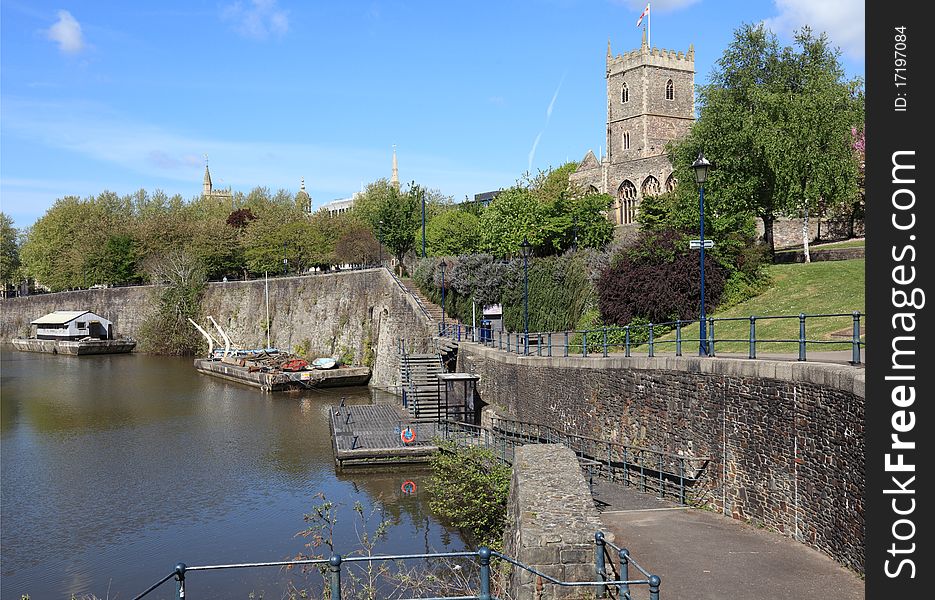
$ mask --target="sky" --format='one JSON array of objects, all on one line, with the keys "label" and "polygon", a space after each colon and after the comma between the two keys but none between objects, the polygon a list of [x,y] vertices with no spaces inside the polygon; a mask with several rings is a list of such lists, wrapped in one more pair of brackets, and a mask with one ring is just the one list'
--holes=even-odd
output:
[{"label": "sky", "polygon": [[[215,187],[227,187],[247,193],[258,185],[297,193],[302,177],[315,207],[349,195],[380,177],[390,178],[393,147],[397,149],[400,180],[438,189],[456,201],[511,185],[524,174],[582,159],[589,148],[599,155],[605,143],[606,101],[604,71],[608,38],[615,54],[639,48],[642,32],[636,25],[646,0],[578,0],[439,2],[315,2],[295,0],[170,0],[148,1],[0,0],[0,209],[20,228],[30,227],[60,197],[161,190],[190,199],[201,193],[206,155]],[[653,47],[695,52],[696,84],[704,84],[739,25],[764,22],[786,45],[803,24],[827,33],[849,77],[864,77],[864,2],[857,0],[659,0],[652,2],[647,22]]]}]

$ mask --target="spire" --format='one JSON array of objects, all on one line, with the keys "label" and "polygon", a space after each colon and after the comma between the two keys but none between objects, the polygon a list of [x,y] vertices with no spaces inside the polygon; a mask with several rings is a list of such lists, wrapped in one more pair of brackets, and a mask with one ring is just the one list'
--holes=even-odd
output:
[{"label": "spire", "polygon": [[394,143],[393,147],[392,168],[391,186],[398,190],[400,186],[398,174],[398,165],[396,153],[396,146]]},{"label": "spire", "polygon": [[607,60],[609,61],[612,57],[611,45],[611,41],[609,37],[608,39],[607,46]]},{"label": "spire", "polygon": [[305,192],[305,188],[304,177],[302,177],[301,180],[300,186],[300,190],[301,192]]},{"label": "spire", "polygon": [[647,48],[647,35],[646,28],[643,28],[642,34],[642,38],[641,47],[645,48],[646,46]]},{"label": "spire", "polygon": [[205,156],[205,173],[203,181],[203,195],[207,196],[211,195],[212,189],[212,182],[209,171],[208,166],[208,158],[206,153]]},{"label": "spire", "polygon": [[305,188],[304,177],[302,177],[299,191],[296,195],[295,202],[297,207],[310,215],[312,212],[312,200]]}]

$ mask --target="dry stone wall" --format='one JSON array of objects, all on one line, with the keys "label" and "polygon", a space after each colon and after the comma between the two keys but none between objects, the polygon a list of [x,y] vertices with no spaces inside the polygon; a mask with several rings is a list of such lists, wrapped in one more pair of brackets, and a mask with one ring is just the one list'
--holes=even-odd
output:
[{"label": "dry stone wall", "polygon": [[692,494],[696,501],[719,512],[781,532],[831,555],[844,566],[862,572],[864,559],[864,369],[845,365],[717,358],[667,357],[556,358],[522,357],[473,344],[461,343],[458,370],[480,375],[477,390],[481,401],[525,421],[532,421],[583,435],[689,456],[711,458]]}]

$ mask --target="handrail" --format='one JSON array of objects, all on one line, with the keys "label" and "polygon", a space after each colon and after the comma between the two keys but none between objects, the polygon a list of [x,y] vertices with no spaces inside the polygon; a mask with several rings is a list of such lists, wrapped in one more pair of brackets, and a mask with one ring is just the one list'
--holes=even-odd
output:
[{"label": "handrail", "polygon": [[[491,558],[498,558],[518,568],[537,576],[542,581],[562,587],[596,587],[599,594],[614,586],[621,592],[621,597],[629,597],[629,585],[644,585],[648,587],[650,600],[659,600],[661,580],[658,576],[651,574],[633,560],[627,550],[620,548],[607,540],[603,532],[597,531],[594,536],[595,549],[594,556],[595,575],[599,578],[589,581],[568,581],[551,576],[506,554],[481,546],[475,551],[385,555],[346,556],[336,553],[327,558],[302,559],[279,561],[188,566],[182,562],[177,563],[172,571],[133,599],[140,600],[169,580],[175,578],[177,585],[177,599],[182,600],[186,598],[186,575],[191,572],[233,569],[311,565],[327,566],[331,600],[342,599],[342,568],[345,563],[421,560],[443,558],[476,558],[478,569],[478,594],[472,595],[438,597],[433,600],[497,600],[491,585]],[[617,550],[620,558],[619,576],[608,578],[605,557],[607,545]],[[644,577],[640,579],[628,579],[628,564],[633,563]]]},{"label": "handrail", "polygon": [[[656,323],[605,326],[591,329],[524,333],[497,331],[495,335],[486,328],[459,324],[439,329],[440,335],[461,340],[479,339],[486,346],[525,356],[557,356],[606,357],[612,352],[623,351],[628,358],[634,349],[645,350],[649,357],[653,357],[658,345],[674,346],[675,356],[682,356],[682,344],[695,341],[710,357],[715,356],[715,343],[735,342],[748,344],[748,358],[757,359],[757,344],[792,343],[798,344],[798,361],[807,361],[807,345],[849,345],[851,350],[849,364],[861,365],[861,352],[867,345],[861,338],[861,319],[866,317],[865,313],[854,311],[850,313],[841,313],[782,315],[754,315],[743,317],[712,317],[706,319],[707,333],[705,340],[682,337],[682,329],[700,322],[696,320],[679,320]],[[806,320],[820,318],[850,318],[851,334],[842,340],[809,339],[806,334]],[[756,323],[761,321],[797,319],[799,324],[797,337],[771,338],[757,338]],[[733,321],[750,322],[749,335],[744,338],[715,338],[715,323]],[[658,340],[657,336],[675,330],[675,340]],[[638,333],[644,333],[647,340],[639,343],[632,339]],[[611,336],[624,337],[623,342],[609,341]],[[482,330],[480,335],[476,335],[476,329]]]},{"label": "handrail", "polygon": [[430,320],[434,320],[420,299],[410,290],[405,286],[392,270],[385,266],[381,267],[386,270],[401,290],[412,298],[420,309],[425,317]]}]

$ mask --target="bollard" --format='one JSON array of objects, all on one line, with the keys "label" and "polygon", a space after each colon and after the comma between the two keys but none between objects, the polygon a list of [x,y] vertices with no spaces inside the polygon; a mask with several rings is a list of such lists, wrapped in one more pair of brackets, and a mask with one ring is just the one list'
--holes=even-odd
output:
[{"label": "bollard", "polygon": [[[624,548],[619,551],[620,569],[619,578],[625,582],[629,581],[629,553],[628,549]],[[620,587],[620,598],[629,598],[629,583],[623,583]]]},{"label": "bollard", "polygon": [[648,354],[649,358],[654,356],[654,325],[650,321],[649,326]]},{"label": "bollard", "polygon": [[681,320],[676,320],[676,356],[682,356],[681,349]]},{"label": "bollard", "polygon": [[331,585],[331,593],[330,600],[341,600],[341,564],[343,560],[340,554],[334,554],[329,560],[329,569],[331,573],[330,581]]},{"label": "bollard", "polygon": [[177,596],[178,600],[183,600],[185,597],[185,575],[186,565],[180,562],[175,567],[175,573],[177,581]]},{"label": "bollard", "polygon": [[[597,577],[601,580],[606,581],[605,552],[605,542],[604,535],[601,531],[595,532],[595,572]],[[608,587],[603,585],[597,587],[597,597],[604,597]]]},{"label": "bollard", "polygon": [[806,317],[804,313],[799,313],[799,354],[798,361],[806,361],[806,352],[805,329],[805,321]]},{"label": "bollard", "polygon": [[624,328],[625,332],[625,357],[630,357],[630,326],[626,325]]},{"label": "bollard", "polygon": [[860,354],[860,311],[854,311],[853,316],[853,331],[852,354],[852,364],[856,365],[861,363]]},{"label": "bollard", "polygon": [[756,317],[751,315],[750,320],[749,347],[749,359],[756,359],[756,348],[755,325]]},{"label": "bollard", "polygon": [[490,559],[491,553],[490,549],[485,546],[481,546],[478,550],[478,554],[480,567],[480,589],[479,600],[491,600],[490,571]]},{"label": "bollard", "polygon": [[659,600],[659,590],[661,582],[660,578],[654,574],[649,577],[649,582],[650,600]]}]

